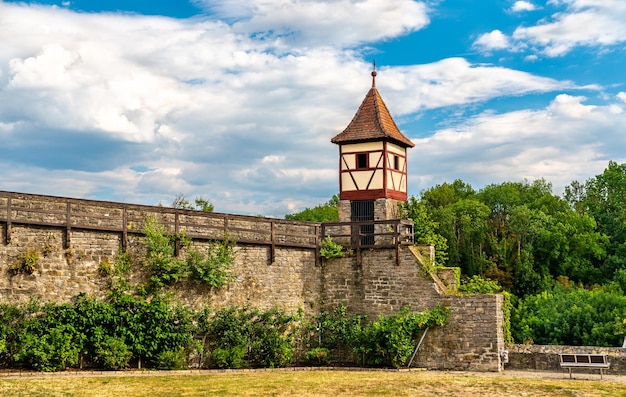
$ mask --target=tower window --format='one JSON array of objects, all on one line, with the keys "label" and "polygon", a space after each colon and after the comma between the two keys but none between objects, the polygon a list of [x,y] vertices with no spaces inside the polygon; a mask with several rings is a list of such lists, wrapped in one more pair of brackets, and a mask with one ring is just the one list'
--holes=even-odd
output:
[{"label": "tower window", "polygon": [[394,156],[394,160],[393,167],[395,170],[399,170],[399,156],[395,155]]},{"label": "tower window", "polygon": [[357,165],[357,169],[363,169],[368,168],[368,158],[367,153],[360,153],[356,155]]}]

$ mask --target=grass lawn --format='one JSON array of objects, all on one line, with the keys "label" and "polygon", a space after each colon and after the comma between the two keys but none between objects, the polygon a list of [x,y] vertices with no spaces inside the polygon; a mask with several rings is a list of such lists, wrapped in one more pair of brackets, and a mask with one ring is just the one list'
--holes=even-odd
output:
[{"label": "grass lawn", "polygon": [[166,396],[286,396],[290,397],[327,396],[481,396],[612,396],[626,397],[626,384],[625,380],[598,379],[593,375],[584,375],[582,379],[569,379],[565,373],[562,378],[542,379],[541,373],[531,377],[519,377],[509,374],[449,373],[441,371],[415,371],[407,372],[385,371],[322,371],[261,371],[226,373],[207,372],[183,374],[177,373],[169,375],[163,372],[150,375],[56,375],[26,376],[0,379],[0,396],[78,396],[130,397],[143,396],[149,397]]}]

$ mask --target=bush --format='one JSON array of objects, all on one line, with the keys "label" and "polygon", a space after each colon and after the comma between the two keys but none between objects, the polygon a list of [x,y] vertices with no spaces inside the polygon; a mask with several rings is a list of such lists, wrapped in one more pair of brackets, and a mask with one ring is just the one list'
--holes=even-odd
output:
[{"label": "bush", "polygon": [[334,242],[330,236],[325,237],[320,244],[320,257],[327,259],[335,258],[339,258],[344,256],[343,247],[339,244]]},{"label": "bush", "polygon": [[21,341],[20,351],[15,356],[16,360],[28,366],[33,369],[47,372],[59,370],[74,366],[78,363],[79,353],[79,346],[74,342],[75,336],[70,326],[65,326],[61,325],[48,330],[47,334],[39,335],[32,333],[28,333],[24,335]]},{"label": "bush", "polygon": [[581,288],[556,285],[551,291],[545,291],[536,295],[529,295],[519,300],[518,304],[512,309],[512,334],[516,343],[531,343],[557,345],[596,346],[621,346],[625,329],[624,324],[626,317],[626,299],[621,290],[613,290],[600,288],[589,290]]},{"label": "bush", "polygon": [[461,284],[458,289],[461,292],[468,294],[492,294],[497,293],[502,291],[502,287],[500,285],[497,281],[486,278],[476,275],[475,275],[470,278],[465,280]]},{"label": "bush", "polygon": [[363,327],[355,329],[353,351],[363,358],[363,364],[370,366],[390,366],[398,368],[406,365],[416,346],[416,340],[422,329],[436,325],[441,326],[446,322],[450,312],[448,308],[437,307],[432,310],[419,313],[412,313],[409,307],[404,307],[399,313],[389,316],[380,316],[377,321],[366,323]]},{"label": "bush", "polygon": [[248,367],[280,367],[285,366],[291,362],[293,355],[294,332],[299,319],[295,316],[289,316],[276,309],[265,311],[248,307],[241,308],[229,307],[220,310],[214,313],[204,313],[209,318],[200,318],[198,332],[205,344],[202,348],[203,351],[209,351],[212,359],[211,365],[218,368],[229,367],[233,368]]},{"label": "bush", "polygon": [[203,282],[207,285],[214,288],[218,288],[226,285],[231,278],[230,271],[235,262],[235,253],[234,248],[236,241],[225,236],[223,241],[211,241],[204,254],[196,249],[191,249],[187,254],[187,261],[190,273],[192,279]]},{"label": "bush", "polygon": [[236,346],[221,348],[215,348],[212,352],[212,356],[213,362],[215,367],[220,368],[229,368],[238,369],[247,366],[247,361],[245,357],[247,352],[246,346],[240,345],[234,345]]},{"label": "bush", "polygon": [[107,336],[96,350],[96,360],[106,369],[117,370],[127,368],[129,367],[129,362],[132,356],[132,353],[124,341],[124,340],[118,337]]},{"label": "bush", "polygon": [[179,349],[181,350],[173,351],[168,350],[162,352],[157,355],[157,368],[165,370],[179,370],[187,367],[187,353],[183,349]]},{"label": "bush", "polygon": [[38,251],[31,249],[24,253],[21,257],[19,261],[11,266],[10,270],[13,275],[16,275],[20,273],[31,275],[35,272],[39,265],[40,255]]},{"label": "bush", "polygon": [[[417,338],[426,327],[439,326],[444,325],[450,314],[449,308],[439,307],[419,313],[412,313],[409,307],[403,307],[399,313],[389,316],[379,316],[378,320],[373,322],[368,320],[365,316],[347,316],[345,306],[339,306],[332,312],[322,312],[311,325],[316,328],[309,327],[308,332],[309,345],[315,345],[315,336],[317,336],[317,347],[308,351],[306,361],[323,358],[323,352],[335,348],[350,348],[361,361],[361,365],[380,367],[389,366],[398,368],[405,365],[415,348]],[[323,359],[330,360],[328,356]]]},{"label": "bush", "polygon": [[305,358],[306,362],[310,364],[320,366],[320,365],[324,366],[329,365],[330,361],[330,350],[326,348],[321,347],[317,347],[310,350],[306,352]]}]

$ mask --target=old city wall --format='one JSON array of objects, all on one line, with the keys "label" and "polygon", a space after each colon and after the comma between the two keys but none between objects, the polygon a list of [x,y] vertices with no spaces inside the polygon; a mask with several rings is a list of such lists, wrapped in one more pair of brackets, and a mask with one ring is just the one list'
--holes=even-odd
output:
[{"label": "old city wall", "polygon": [[[423,266],[407,246],[365,250],[337,259],[321,260],[319,254],[320,224],[224,214],[214,214],[165,208],[0,192],[0,302],[23,302],[34,296],[46,301],[68,302],[81,292],[102,297],[106,290],[106,280],[100,273],[102,262],[111,262],[122,248],[129,251],[141,249],[141,232],[147,215],[155,216],[170,232],[185,231],[195,245],[203,245],[226,234],[237,240],[234,280],[224,288],[212,290],[191,283],[182,285],[177,289],[179,298],[188,305],[196,308],[208,305],[217,308],[230,305],[250,305],[265,309],[276,306],[292,312],[301,309],[310,314],[318,313],[322,305],[330,309],[344,303],[354,314],[365,314],[372,318],[380,314],[391,314],[406,306],[419,311],[439,305],[449,306],[453,315],[444,327],[429,330],[413,365],[417,367],[494,371],[500,370],[499,350],[503,347],[501,297],[497,295],[464,297],[451,294],[446,285]],[[9,269],[29,250],[36,250],[40,255],[38,269],[31,274],[12,274]],[[134,275],[141,278],[141,269],[135,269]]]},{"label": "old city wall", "polygon": [[[227,287],[214,291],[191,283],[179,286],[178,293],[181,300],[192,307],[200,307],[207,304],[216,307],[247,304],[266,309],[273,306],[279,306],[291,311],[301,308],[311,308],[319,299],[321,269],[317,260],[317,238],[318,224],[222,214],[213,214],[159,207],[142,206],[45,196],[8,193],[0,194],[0,302],[26,301],[32,297],[38,297],[45,301],[68,302],[80,292],[103,297],[107,280],[101,274],[100,269],[103,263],[111,263],[123,248],[132,253],[141,249],[141,233],[147,216],[154,216],[172,233],[183,231],[193,239],[193,246],[204,246],[212,239],[222,239],[225,234],[237,240],[235,265],[232,272],[237,276]],[[29,251],[35,251],[39,257],[37,270],[31,274],[12,274],[10,270]],[[141,278],[141,269],[135,269],[134,276]]]}]

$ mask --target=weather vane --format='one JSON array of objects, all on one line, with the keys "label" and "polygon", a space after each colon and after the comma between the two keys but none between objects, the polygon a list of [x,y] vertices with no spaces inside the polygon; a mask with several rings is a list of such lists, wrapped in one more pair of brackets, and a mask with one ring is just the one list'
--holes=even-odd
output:
[{"label": "weather vane", "polygon": [[373,70],[371,74],[372,76],[372,87],[375,87],[375,78],[377,74],[376,71],[376,62],[374,58],[373,63]]}]

